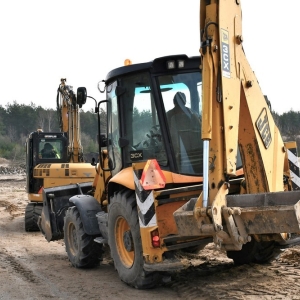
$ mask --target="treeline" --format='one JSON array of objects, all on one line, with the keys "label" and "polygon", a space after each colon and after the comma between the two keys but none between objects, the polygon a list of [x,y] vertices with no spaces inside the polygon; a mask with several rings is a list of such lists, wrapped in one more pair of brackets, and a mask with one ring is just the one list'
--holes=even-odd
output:
[{"label": "treeline", "polygon": [[[19,104],[15,101],[11,104],[9,103],[4,107],[0,105],[0,157],[12,160],[21,160],[25,158],[25,150],[24,146],[27,138],[31,132],[41,129],[45,132],[60,132],[59,117],[58,112],[54,109],[45,109],[32,103],[29,105]],[[96,141],[98,132],[97,125],[98,122],[97,115],[91,111],[85,112],[80,110],[81,138],[85,153],[98,151],[97,141]]]},{"label": "treeline", "polygon": [[296,111],[290,110],[290,111],[281,115],[278,114],[273,112],[272,114],[276,124],[280,131],[283,137],[284,141],[297,141],[298,148],[298,153],[300,153],[300,111]]},{"label": "treeline", "polygon": [[[60,131],[59,122],[59,116],[57,111],[53,109],[45,109],[32,103],[29,105],[20,104],[14,102],[11,104],[9,103],[4,107],[0,105],[0,157],[13,160],[25,159],[25,154],[24,147],[26,139],[31,132],[41,129],[46,132]],[[284,141],[297,141],[298,154],[300,151],[300,111],[294,111],[292,110],[281,115],[273,112],[273,118],[283,137]],[[97,152],[98,148],[97,144],[98,124],[97,115],[90,111],[86,112],[80,111],[81,139],[84,149],[84,153]],[[104,123],[101,127],[103,129],[106,127]],[[101,121],[105,122],[104,116]]]},{"label": "treeline", "polygon": [[292,141],[296,141],[297,145],[297,154],[299,158],[300,156],[300,111],[295,111],[291,110],[288,112],[284,113],[280,115],[274,112],[272,112],[273,117],[276,124],[282,136],[284,142]]}]

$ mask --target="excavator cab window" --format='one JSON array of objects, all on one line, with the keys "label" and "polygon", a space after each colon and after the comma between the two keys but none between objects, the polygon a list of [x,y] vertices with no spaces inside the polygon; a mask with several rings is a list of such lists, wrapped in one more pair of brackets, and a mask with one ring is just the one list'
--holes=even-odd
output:
[{"label": "excavator cab window", "polygon": [[56,140],[50,139],[52,140],[41,139],[39,143],[39,158],[42,159],[61,159],[62,155],[62,141],[60,140]]}]

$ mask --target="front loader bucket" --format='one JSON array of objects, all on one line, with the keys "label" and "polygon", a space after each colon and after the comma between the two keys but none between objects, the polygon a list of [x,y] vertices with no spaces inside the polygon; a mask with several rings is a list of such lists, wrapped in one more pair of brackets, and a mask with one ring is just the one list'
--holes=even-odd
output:
[{"label": "front loader bucket", "polygon": [[246,231],[249,235],[254,234],[290,233],[296,233],[300,232],[300,191],[291,191],[287,192],[279,192],[256,194],[230,195],[226,195],[227,207],[231,208],[236,207],[240,208],[241,213],[240,215],[240,219],[243,223]]}]

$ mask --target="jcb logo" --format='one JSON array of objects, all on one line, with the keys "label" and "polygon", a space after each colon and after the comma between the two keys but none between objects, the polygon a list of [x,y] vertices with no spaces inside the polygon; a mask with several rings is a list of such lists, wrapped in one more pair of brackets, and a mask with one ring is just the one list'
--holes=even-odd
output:
[{"label": "jcb logo", "polygon": [[230,54],[229,45],[228,40],[229,42],[229,35],[227,30],[221,29],[221,38],[222,36],[221,47],[222,65],[222,75],[227,78],[230,78]]},{"label": "jcb logo", "polygon": [[256,126],[258,130],[262,140],[266,149],[270,146],[272,140],[269,123],[268,120],[267,112],[265,108],[264,107],[256,121]]},{"label": "jcb logo", "polygon": [[222,36],[222,41],[223,41],[228,43],[228,34],[226,31],[225,33],[223,29]]},{"label": "jcb logo", "polygon": [[133,161],[142,160],[143,158],[143,151],[141,150],[139,151],[131,151],[130,154],[130,160]]}]

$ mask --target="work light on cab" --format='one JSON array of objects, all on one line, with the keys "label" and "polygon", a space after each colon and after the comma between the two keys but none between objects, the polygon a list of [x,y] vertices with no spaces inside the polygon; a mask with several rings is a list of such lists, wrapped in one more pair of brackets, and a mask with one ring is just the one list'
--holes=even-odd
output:
[{"label": "work light on cab", "polygon": [[132,61],[129,59],[125,59],[124,64],[124,66],[127,66],[132,64]]},{"label": "work light on cab", "polygon": [[167,69],[175,69],[175,61],[173,60],[171,61],[167,61]]},{"label": "work light on cab", "polygon": [[176,60],[178,61],[173,60],[169,60],[168,62],[167,60],[167,69],[175,69],[176,67],[179,68],[184,68],[184,60]]},{"label": "work light on cab", "polygon": [[178,68],[184,68],[184,60],[179,60],[177,61],[178,65]]}]

